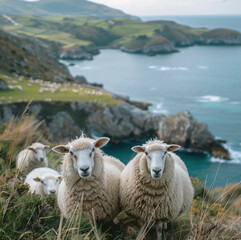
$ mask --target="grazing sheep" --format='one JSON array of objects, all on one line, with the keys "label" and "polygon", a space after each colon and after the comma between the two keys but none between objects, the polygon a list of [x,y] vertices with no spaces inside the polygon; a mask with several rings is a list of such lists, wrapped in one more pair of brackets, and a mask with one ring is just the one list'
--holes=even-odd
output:
[{"label": "grazing sheep", "polygon": [[58,204],[62,212],[66,218],[70,218],[75,211],[80,208],[83,200],[82,211],[90,217],[92,214],[92,208],[94,211],[95,220],[102,220],[106,221],[113,220],[119,211],[119,185],[120,175],[125,166],[119,160],[104,154],[99,148],[103,147],[110,139],[105,137],[95,140],[81,136],[81,137],[65,145],[60,145],[53,148],[52,150],[58,153],[64,154],[63,159],[62,174],[63,180],[59,186],[58,195]]},{"label": "grazing sheep", "polygon": [[42,197],[49,194],[55,194],[57,191],[60,182],[62,178],[58,172],[50,168],[44,167],[39,167],[41,168],[36,168],[29,173],[26,178],[25,183],[28,183],[30,192],[40,195]]},{"label": "grazing sheep", "polygon": [[143,225],[149,223],[156,223],[157,237],[161,239],[161,234],[158,230],[161,222],[162,226],[166,227],[166,223],[174,219],[189,209],[193,199],[193,194],[194,192],[187,169],[183,161],[175,154],[171,152],[177,150],[181,147],[177,145],[168,145],[161,141],[157,140],[151,140],[142,146],[136,146],[132,148],[132,150],[139,153],[128,164],[122,172],[120,183],[120,198],[121,206],[126,213],[138,218]]},{"label": "grazing sheep", "polygon": [[41,143],[37,142],[38,143],[34,143],[26,149],[22,150],[18,155],[16,161],[16,168],[18,168],[20,173],[26,174],[28,173],[35,168],[42,167],[46,167],[48,166],[48,162],[46,156],[45,148],[49,148],[49,145],[45,145]]}]

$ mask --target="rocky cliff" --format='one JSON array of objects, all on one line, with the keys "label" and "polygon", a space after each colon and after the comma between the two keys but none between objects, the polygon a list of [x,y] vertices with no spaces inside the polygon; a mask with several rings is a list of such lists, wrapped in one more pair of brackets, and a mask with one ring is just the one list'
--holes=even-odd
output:
[{"label": "rocky cliff", "polygon": [[[53,142],[62,142],[80,135],[82,130],[89,135],[100,135],[110,137],[113,142],[120,142],[126,139],[139,139],[149,137],[158,137],[170,143],[180,144],[182,147],[194,150],[210,152],[213,156],[226,159],[230,159],[228,152],[214,137],[208,129],[206,124],[197,122],[189,112],[183,112],[169,117],[159,114],[155,114],[141,109],[126,103],[121,104],[117,106],[105,106],[92,103],[78,102],[66,103],[68,102],[33,102],[30,106],[30,113],[34,114],[40,120],[45,120],[45,124],[43,128],[46,136]],[[26,106],[26,103],[16,103],[12,104],[0,105],[0,121],[7,121],[16,116],[21,114]]]},{"label": "rocky cliff", "polygon": [[16,75],[30,77],[37,79],[42,79],[52,81],[56,81],[63,82],[66,80],[68,81],[73,79],[68,70],[66,66],[60,63],[57,58],[51,57],[48,53],[45,48],[41,47],[38,41],[29,39],[28,37],[21,36],[0,30],[0,72],[6,74]]}]

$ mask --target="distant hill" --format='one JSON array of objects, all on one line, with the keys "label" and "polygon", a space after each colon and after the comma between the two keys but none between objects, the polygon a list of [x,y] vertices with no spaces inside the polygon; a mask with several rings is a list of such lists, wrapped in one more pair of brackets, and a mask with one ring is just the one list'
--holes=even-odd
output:
[{"label": "distant hill", "polygon": [[41,0],[37,2],[28,2],[21,0],[0,0],[0,14],[29,14],[37,16],[65,15],[88,16],[94,16],[100,18],[122,18],[137,19],[137,17],[130,15],[126,14],[119,10],[108,7],[104,5],[95,3],[85,0]]}]

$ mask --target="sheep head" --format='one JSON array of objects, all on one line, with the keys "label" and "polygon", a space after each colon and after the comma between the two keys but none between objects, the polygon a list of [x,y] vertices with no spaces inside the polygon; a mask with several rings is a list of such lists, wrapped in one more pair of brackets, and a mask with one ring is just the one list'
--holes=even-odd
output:
[{"label": "sheep head", "polygon": [[62,154],[70,154],[72,159],[74,168],[81,178],[86,179],[90,178],[92,174],[92,172],[94,168],[94,162],[95,150],[96,148],[100,148],[107,144],[108,143],[110,139],[106,137],[102,137],[92,142],[85,139],[86,138],[78,139],[74,144],[64,145],[59,145],[51,149],[55,152]]},{"label": "sheep head", "polygon": [[179,149],[180,147],[179,145],[175,145],[175,144],[168,145],[164,143],[154,143],[149,145],[143,146],[136,146],[132,147],[133,152],[143,153],[145,154],[145,158],[147,162],[148,169],[153,179],[160,179],[162,176],[165,167],[165,163],[168,150],[169,151],[175,151]]},{"label": "sheep head", "polygon": [[41,162],[43,162],[46,158],[46,153],[45,148],[49,148],[51,146],[47,145],[42,145],[41,143],[41,147],[37,146],[38,147],[34,147],[34,143],[32,146],[28,147],[28,150],[32,151],[34,155],[35,160]]},{"label": "sheep head", "polygon": [[60,181],[61,183],[62,177],[59,175],[42,175],[44,176],[34,178],[33,180],[37,181],[35,182],[40,182],[42,185],[44,193],[48,195],[49,194],[55,194],[59,185]]}]

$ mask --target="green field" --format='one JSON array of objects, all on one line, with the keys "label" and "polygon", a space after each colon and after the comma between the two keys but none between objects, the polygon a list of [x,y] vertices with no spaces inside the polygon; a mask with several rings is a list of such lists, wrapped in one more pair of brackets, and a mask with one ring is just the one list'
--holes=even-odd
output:
[{"label": "green field", "polygon": [[[42,88],[49,88],[56,83],[50,82],[45,82],[42,84],[34,83],[30,80],[24,80],[20,81],[19,78],[7,77],[7,79],[5,75],[0,74],[0,78],[5,80],[8,84],[8,85],[13,87],[15,89],[3,90],[0,91],[0,97],[1,95],[0,102],[2,103],[15,102],[19,102],[26,101],[24,102],[35,101],[53,101],[76,102],[93,102],[99,104],[114,105],[118,105],[122,101],[114,99],[112,95],[100,89],[92,89],[87,86],[78,84],[76,85],[70,84],[70,86],[66,86],[58,83],[57,91],[53,93],[46,89],[43,93],[38,92]],[[21,86],[23,89],[23,91],[15,88],[17,86]]]},{"label": "green field", "polygon": [[[157,32],[159,32],[161,36],[166,36],[166,28],[170,29],[176,33],[170,36],[170,38],[166,37],[169,41],[179,40],[178,39],[181,34],[183,38],[194,37],[209,31],[208,29],[196,29],[173,22],[167,21],[143,22],[135,20],[121,18],[109,19],[99,19],[94,17],[76,16],[58,16],[38,17],[27,15],[11,15],[9,16],[22,26],[13,26],[10,22],[6,24],[6,21],[0,20],[0,26],[6,30],[11,31],[41,39],[60,43],[65,45],[74,43],[80,46],[85,46],[91,43],[93,43],[99,46],[114,45],[119,44],[123,45],[131,42],[133,38],[144,35],[151,39],[155,37]],[[102,41],[100,38],[109,33],[110,42],[107,42],[106,39]]]}]

